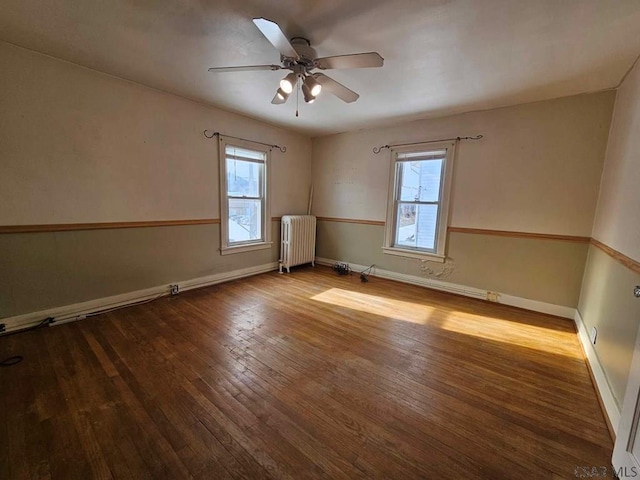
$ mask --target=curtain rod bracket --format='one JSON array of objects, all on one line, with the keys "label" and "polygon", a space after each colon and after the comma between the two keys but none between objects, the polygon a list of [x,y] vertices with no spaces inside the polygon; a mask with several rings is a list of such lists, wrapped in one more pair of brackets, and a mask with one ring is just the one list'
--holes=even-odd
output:
[{"label": "curtain rod bracket", "polygon": [[443,139],[427,141],[423,142],[417,142],[400,144],[388,145],[382,145],[377,147],[373,147],[373,153],[378,154],[384,149],[390,149],[394,147],[410,146],[414,145],[418,145],[432,143],[448,141],[474,140],[479,140],[483,138],[483,135],[478,135],[474,137],[466,136],[468,137],[459,137]]},{"label": "curtain rod bracket", "polygon": [[223,134],[220,132],[214,132],[209,135],[206,128],[203,133],[207,139],[211,139],[216,136],[219,138],[223,136],[226,137],[258,144],[266,146],[270,148],[270,150],[277,149],[281,151],[282,153],[286,153],[288,147],[284,146],[280,146],[275,144],[269,144],[262,142],[242,138]]}]

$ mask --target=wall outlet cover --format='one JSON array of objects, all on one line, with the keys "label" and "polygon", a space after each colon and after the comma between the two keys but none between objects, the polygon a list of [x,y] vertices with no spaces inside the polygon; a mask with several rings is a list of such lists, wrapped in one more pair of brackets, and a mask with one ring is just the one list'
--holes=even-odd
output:
[{"label": "wall outlet cover", "polygon": [[179,293],[179,285],[177,284],[174,284],[170,285],[170,291],[171,295],[175,295]]},{"label": "wall outlet cover", "polygon": [[591,330],[590,337],[591,342],[594,346],[596,344],[597,336],[597,329],[594,325]]},{"label": "wall outlet cover", "polygon": [[498,302],[499,298],[499,293],[495,292],[488,291],[486,299],[489,301],[494,302]]}]

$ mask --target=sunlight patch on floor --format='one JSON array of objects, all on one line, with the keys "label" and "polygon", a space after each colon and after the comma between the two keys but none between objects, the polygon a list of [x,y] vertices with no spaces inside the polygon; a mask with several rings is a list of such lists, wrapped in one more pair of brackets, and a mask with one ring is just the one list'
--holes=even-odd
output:
[{"label": "sunlight patch on floor", "polygon": [[507,320],[461,312],[452,312],[438,322],[438,327],[444,330],[494,341],[505,343],[578,359],[582,359],[582,353],[573,340],[576,335],[570,332],[554,330],[539,326]]},{"label": "sunlight patch on floor", "polygon": [[582,354],[575,341],[575,334],[569,331],[555,330],[542,326],[530,325],[526,323],[465,312],[449,311],[436,307],[337,288],[332,288],[310,298],[313,300],[387,318],[425,325],[460,334],[490,341],[499,342],[578,359],[582,359]]},{"label": "sunlight patch on floor", "polygon": [[314,296],[310,299],[325,303],[348,308],[363,312],[418,324],[426,324],[433,313],[435,308],[416,303],[408,302],[372,295],[336,288],[333,288]]}]

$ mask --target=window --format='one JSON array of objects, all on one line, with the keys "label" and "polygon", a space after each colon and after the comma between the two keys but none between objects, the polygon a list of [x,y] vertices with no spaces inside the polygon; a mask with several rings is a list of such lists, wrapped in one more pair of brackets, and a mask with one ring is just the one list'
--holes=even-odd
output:
[{"label": "window", "polygon": [[444,262],[449,199],[454,149],[455,144],[445,144],[431,144],[418,149],[392,149],[392,161],[389,190],[389,198],[385,237],[384,253],[420,258]]},{"label": "window", "polygon": [[268,169],[269,150],[238,144],[230,144],[222,140],[220,144],[221,216],[221,254],[236,253],[270,247],[270,221],[268,203]]}]

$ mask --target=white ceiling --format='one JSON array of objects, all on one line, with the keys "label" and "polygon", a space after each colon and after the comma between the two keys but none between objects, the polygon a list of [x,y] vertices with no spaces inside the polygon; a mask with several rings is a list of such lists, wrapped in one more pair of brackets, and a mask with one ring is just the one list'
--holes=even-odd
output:
[{"label": "white ceiling", "polygon": [[[528,102],[616,87],[640,52],[640,0],[226,0],[108,0],[3,0],[0,12],[0,39],[111,74],[315,136],[399,121]],[[386,59],[384,67],[375,69],[324,71],[362,96],[356,103],[346,104],[325,93],[312,105],[300,104],[300,116],[296,118],[294,96],[283,106],[270,103],[283,72],[207,73],[209,66],[279,63],[279,54],[250,20],[262,16],[277,22],[288,36],[305,36],[322,56],[377,51]]]}]

